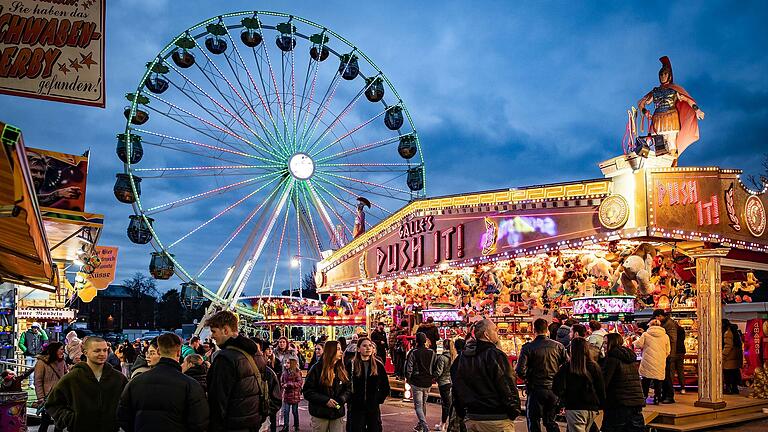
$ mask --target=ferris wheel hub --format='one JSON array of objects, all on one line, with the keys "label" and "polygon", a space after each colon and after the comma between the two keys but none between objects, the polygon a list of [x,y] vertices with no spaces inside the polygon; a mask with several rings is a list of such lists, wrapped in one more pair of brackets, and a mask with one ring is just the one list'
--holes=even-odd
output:
[{"label": "ferris wheel hub", "polygon": [[288,167],[289,171],[293,177],[299,180],[306,180],[312,177],[315,171],[315,165],[313,160],[308,154],[299,152],[291,156],[288,163]]}]

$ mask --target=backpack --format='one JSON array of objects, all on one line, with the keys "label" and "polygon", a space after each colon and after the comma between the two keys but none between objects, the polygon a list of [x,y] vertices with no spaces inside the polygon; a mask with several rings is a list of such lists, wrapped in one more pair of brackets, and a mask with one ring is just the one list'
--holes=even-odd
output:
[{"label": "backpack", "polygon": [[[259,415],[263,421],[269,417],[272,411],[272,405],[268,383],[258,368],[252,355],[251,355],[241,348],[233,346],[228,346],[224,349],[231,349],[239,352],[245,356],[251,366],[252,371],[257,383],[257,387],[259,388]],[[271,376],[275,375],[273,370]],[[266,370],[271,371],[267,366]],[[277,386],[279,393],[279,383]]]}]

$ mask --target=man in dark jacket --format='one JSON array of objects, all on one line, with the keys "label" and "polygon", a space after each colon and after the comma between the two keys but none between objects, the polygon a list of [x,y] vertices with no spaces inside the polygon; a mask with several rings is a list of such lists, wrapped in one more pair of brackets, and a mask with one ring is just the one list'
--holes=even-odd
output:
[{"label": "man in dark jacket", "polygon": [[645,401],[637,366],[637,358],[634,351],[626,347],[620,345],[611,349],[606,353],[602,366],[603,377],[606,390],[606,398],[604,406],[604,417],[602,427],[602,432],[641,432],[645,430],[642,409],[645,405]]},{"label": "man in dark jacket", "polygon": [[515,374],[505,353],[496,347],[499,338],[495,324],[486,318],[474,324],[470,334],[474,336],[467,344],[464,350],[451,367],[451,379],[453,387],[453,403],[458,415],[464,418],[468,430],[490,430],[502,432],[514,432],[514,420],[520,413],[521,409]]},{"label": "man in dark jacket", "polygon": [[222,311],[215,314],[205,322],[210,327],[212,337],[221,349],[216,352],[207,376],[208,398],[210,413],[209,432],[244,431],[257,431],[268,416],[268,403],[262,404],[267,395],[262,395],[264,381],[258,374],[259,365],[255,364],[255,356],[260,352],[257,343],[238,333],[239,318],[232,312]]},{"label": "man in dark jacket", "polygon": [[[674,403],[674,388],[672,382],[672,372],[673,366],[677,363],[678,355],[677,351],[678,329],[679,325],[672,318],[669,313],[661,309],[655,309],[652,318],[660,320],[666,333],[669,338],[670,346],[670,353],[666,360],[665,377],[662,388],[662,392],[661,403],[668,404]],[[680,357],[680,362],[682,366],[682,357]]]},{"label": "man in dark jacket", "polygon": [[404,346],[402,337],[408,336],[408,322],[404,320],[400,323],[399,327],[391,330],[389,335],[388,344],[396,378],[403,378],[404,374],[404,370],[405,358],[407,351]]},{"label": "man in dark jacket", "polygon": [[436,356],[435,352],[426,347],[427,335],[422,332],[417,332],[416,337],[416,348],[412,349],[407,355],[405,367],[405,375],[407,382],[411,387],[412,396],[414,403],[414,408],[418,419],[418,423],[414,430],[421,432],[429,432],[429,427],[426,420],[426,408],[428,395],[434,379],[433,375],[434,363]]},{"label": "man in dark jacket", "polygon": [[[540,318],[534,321],[534,331],[536,335],[534,340],[523,345],[521,349],[516,368],[517,375],[525,380],[528,397],[526,403],[526,407],[528,430],[532,432],[541,432],[541,422],[543,422],[547,432],[559,432],[559,427],[555,420],[558,408],[557,403],[557,397],[552,390],[554,376],[567,359],[566,350],[562,344],[549,338],[548,322],[544,319]],[[563,331],[565,325],[560,327],[559,332]],[[567,331],[570,335],[570,325]]]},{"label": "man in dark jacket", "polygon": [[173,333],[164,333],[158,337],[158,347],[161,358],[156,366],[131,381],[123,391],[118,408],[118,418],[122,429],[126,432],[150,432],[154,431],[173,432],[203,432],[207,430],[209,419],[209,410],[204,391],[198,382],[182,373],[178,360],[181,350],[181,339]]},{"label": "man in dark jacket", "polygon": [[421,332],[425,334],[430,342],[429,348],[436,352],[437,350],[437,343],[440,338],[438,327],[434,324],[434,320],[431,316],[426,319],[426,322],[420,325],[417,329],[417,333]]},{"label": "man in dark jacket", "polygon": [[386,364],[386,353],[389,347],[386,334],[384,328],[384,322],[379,322],[376,329],[371,332],[371,341],[375,342],[376,348],[376,355],[382,362]]},{"label": "man in dark jacket", "polygon": [[185,357],[181,365],[182,371],[183,373],[197,381],[205,392],[207,389],[207,375],[208,369],[204,361],[203,357],[198,354],[191,354]]},{"label": "man in dark jacket", "polygon": [[96,337],[87,337],[83,343],[83,351],[87,361],[75,364],[69,373],[65,374],[53,388],[46,401],[45,407],[60,429],[66,428],[68,432],[117,432],[119,427],[116,414],[120,396],[127,383],[127,378],[106,364],[108,353],[108,344],[104,339]]}]

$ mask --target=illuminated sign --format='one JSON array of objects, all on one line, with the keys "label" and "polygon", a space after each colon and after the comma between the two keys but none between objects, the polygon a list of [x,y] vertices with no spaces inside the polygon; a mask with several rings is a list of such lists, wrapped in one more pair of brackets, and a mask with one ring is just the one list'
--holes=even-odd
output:
[{"label": "illuminated sign", "polygon": [[745,209],[745,218],[747,226],[751,234],[756,237],[760,237],[764,233],[766,226],[766,216],[765,209],[759,198],[751,194],[746,200]]},{"label": "illuminated sign", "polygon": [[491,254],[496,251],[496,245],[498,237],[498,227],[496,223],[492,218],[484,218],[485,230],[481,238],[481,243],[482,255],[486,256]]},{"label": "illuminated sign", "polygon": [[720,221],[718,199],[716,194],[712,194],[709,201],[702,201],[699,197],[699,189],[698,180],[668,181],[656,180],[656,190],[658,205],[660,207],[665,205],[672,206],[685,206],[692,204],[695,206],[697,218],[698,226],[713,225],[718,225]]},{"label": "illuminated sign", "polygon": [[422,316],[424,320],[431,317],[437,322],[456,322],[464,320],[459,313],[459,309],[427,309],[422,311]]},{"label": "illuminated sign", "polygon": [[[433,215],[421,218],[415,218],[402,224],[399,229],[400,240],[376,248],[376,275],[419,268],[425,265],[425,254],[430,254],[429,264],[437,264],[444,260],[450,260],[464,257],[464,223],[448,227],[441,230],[435,228]],[[431,243],[432,247],[427,250],[426,243]]]},{"label": "illuminated sign", "polygon": [[557,225],[555,221],[552,217],[537,217],[517,216],[510,219],[504,219],[499,223],[498,236],[499,242],[506,238],[507,244],[514,247],[519,245],[523,240],[524,234],[539,233],[549,236],[553,236],[557,234]]},{"label": "illuminated sign", "polygon": [[634,304],[635,298],[632,296],[598,296],[592,297],[573,298],[573,315],[602,314],[630,314],[635,312]]}]

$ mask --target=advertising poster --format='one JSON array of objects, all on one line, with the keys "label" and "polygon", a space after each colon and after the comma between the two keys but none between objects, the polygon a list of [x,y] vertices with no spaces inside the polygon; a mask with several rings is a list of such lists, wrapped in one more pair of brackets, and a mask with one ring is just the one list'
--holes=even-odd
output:
[{"label": "advertising poster", "polygon": [[118,251],[118,247],[100,246],[96,246],[95,248],[101,263],[87,278],[96,289],[99,290],[106,289],[110,283],[114,282],[117,262]]},{"label": "advertising poster", "polygon": [[55,101],[101,107],[105,108],[104,59],[104,46],[105,0],[0,0],[0,93]]},{"label": "advertising poster", "polygon": [[83,212],[85,207],[86,184],[88,167],[88,154],[80,156],[32,148],[26,148],[28,164],[40,208],[51,208],[74,211]]}]

